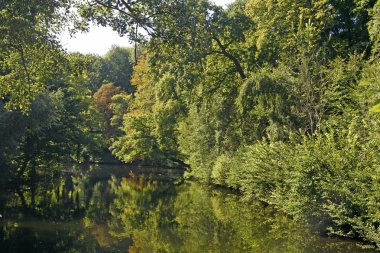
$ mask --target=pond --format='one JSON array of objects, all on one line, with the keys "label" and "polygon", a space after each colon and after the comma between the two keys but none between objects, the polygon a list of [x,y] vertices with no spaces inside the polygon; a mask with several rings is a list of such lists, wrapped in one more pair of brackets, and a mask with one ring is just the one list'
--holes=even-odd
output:
[{"label": "pond", "polygon": [[202,185],[192,182],[184,182],[179,171],[173,170],[160,171],[154,168],[132,169],[119,166],[92,166],[87,168],[77,168],[54,180],[41,181],[35,184],[13,186],[1,191],[0,198],[0,252],[163,252],[217,252],[300,253],[361,253],[375,252],[369,250],[365,250],[358,246],[358,242],[320,236],[312,226],[297,223],[270,207],[266,207],[259,203],[245,203],[235,193]]}]

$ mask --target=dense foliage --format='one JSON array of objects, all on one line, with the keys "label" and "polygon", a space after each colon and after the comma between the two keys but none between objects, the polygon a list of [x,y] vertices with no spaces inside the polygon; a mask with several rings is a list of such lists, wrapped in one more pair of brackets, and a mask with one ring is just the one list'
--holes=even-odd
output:
[{"label": "dense foliage", "polygon": [[[21,8],[17,13],[24,20],[36,23],[31,32],[19,33],[14,45],[7,43],[7,36],[1,41],[0,68],[2,109],[0,120],[7,123],[0,125],[5,141],[1,143],[2,155],[9,156],[19,150],[23,157],[16,160],[26,162],[51,152],[40,153],[47,144],[59,147],[55,134],[64,131],[63,138],[68,147],[60,147],[77,160],[94,145],[89,141],[99,144],[97,133],[101,133],[113,154],[124,162],[141,161],[163,165],[188,167],[187,176],[201,181],[234,188],[243,192],[247,198],[254,197],[269,203],[298,219],[317,221],[334,234],[359,237],[380,247],[380,163],[379,159],[380,89],[380,0],[313,1],[277,0],[237,0],[225,9],[206,0],[160,1],[143,0],[139,1],[90,0],[77,5],[83,24],[90,21],[110,26],[121,34],[126,34],[144,49],[133,69],[127,49],[113,48],[106,56],[68,57],[50,39],[55,38],[48,32],[55,27],[43,27],[44,37],[40,37],[39,18],[45,17],[45,12],[33,18]],[[0,29],[6,35],[20,20],[7,19],[11,10],[17,7],[7,1],[0,13],[0,19],[8,20]],[[60,19],[58,7],[45,8],[47,18]],[[70,67],[62,72],[50,67],[59,60]],[[27,57],[17,47],[20,43],[31,57]],[[75,62],[84,67],[77,74]],[[33,37],[35,41],[28,39],[25,34]]]},{"label": "dense foliage", "polygon": [[376,113],[380,86],[378,45],[379,41],[379,1],[296,1],[288,0],[274,1],[240,0],[223,9],[208,2],[187,0],[176,2],[161,2],[153,8],[151,1],[127,2],[118,5],[116,1],[95,1],[83,7],[83,11],[98,23],[108,24],[121,33],[135,31],[129,35],[140,41],[145,33],[139,34],[136,25],[144,28],[149,35],[145,44],[146,51],[134,69],[132,81],[136,91],[124,117],[123,134],[114,141],[112,149],[117,157],[126,162],[141,160],[173,165],[182,161],[189,165],[188,176],[207,182],[238,189],[248,197],[254,197],[275,205],[295,218],[318,221],[333,233],[346,236],[356,236],[380,245],[379,230],[379,213],[380,207],[378,182],[380,165],[378,157],[380,142],[378,130],[380,119]]},{"label": "dense foliage", "polygon": [[74,16],[70,14],[71,1],[1,1],[0,6],[0,49],[0,151],[1,181],[18,177],[34,178],[40,172],[52,173],[58,168],[57,164],[72,162],[100,161],[107,146],[102,135],[106,135],[110,130],[110,123],[103,122],[106,112],[100,108],[94,94],[103,84],[111,81],[120,86],[119,90],[131,90],[130,80],[131,70],[130,49],[113,46],[104,57],[93,55],[83,55],[79,53],[68,54],[62,48],[58,39],[59,32],[66,27]]}]

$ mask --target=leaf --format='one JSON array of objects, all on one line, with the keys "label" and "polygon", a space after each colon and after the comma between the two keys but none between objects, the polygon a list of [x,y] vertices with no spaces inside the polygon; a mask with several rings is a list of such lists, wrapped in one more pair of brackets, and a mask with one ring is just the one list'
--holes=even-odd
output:
[{"label": "leaf", "polygon": [[375,105],[371,108],[370,109],[369,111],[373,113],[379,113],[380,111],[380,103],[379,103]]}]

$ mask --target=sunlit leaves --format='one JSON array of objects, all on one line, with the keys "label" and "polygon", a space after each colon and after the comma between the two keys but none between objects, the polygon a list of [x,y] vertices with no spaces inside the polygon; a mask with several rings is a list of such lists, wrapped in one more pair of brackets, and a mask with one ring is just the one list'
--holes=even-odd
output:
[{"label": "sunlit leaves", "polygon": [[152,115],[146,114],[130,114],[124,117],[124,124],[122,128],[124,135],[118,138],[113,144],[111,148],[113,154],[121,160],[127,163],[135,161],[159,161],[161,157],[161,153],[158,147],[158,143],[153,134],[153,120]]},{"label": "sunlit leaves", "polygon": [[24,113],[28,113],[30,104],[35,95],[45,89],[48,81],[60,73],[60,68],[63,64],[62,59],[62,53],[56,41],[54,34],[61,21],[57,13],[62,10],[61,8],[67,4],[66,1],[62,2],[55,1],[45,2],[36,0],[34,1],[5,1],[0,12],[0,32],[1,36],[0,43],[1,50],[0,55],[0,98],[4,101],[8,109],[19,109]]},{"label": "sunlit leaves", "polygon": [[370,112],[374,112],[379,113],[380,111],[380,103],[377,104],[372,107],[371,106]]},{"label": "sunlit leaves", "polygon": [[48,45],[42,45],[34,44],[25,46],[21,44],[19,49],[9,51],[2,63],[5,70],[6,70],[4,74],[0,76],[0,94],[1,98],[8,102],[6,104],[7,109],[19,109],[23,112],[27,112],[31,103],[35,95],[45,89],[47,82],[59,73],[59,66],[62,64],[60,52],[58,52]]},{"label": "sunlit leaves", "polygon": [[369,33],[373,44],[373,54],[379,54],[380,52],[380,1],[377,1],[372,10],[370,10],[371,19],[369,23],[368,24]]}]

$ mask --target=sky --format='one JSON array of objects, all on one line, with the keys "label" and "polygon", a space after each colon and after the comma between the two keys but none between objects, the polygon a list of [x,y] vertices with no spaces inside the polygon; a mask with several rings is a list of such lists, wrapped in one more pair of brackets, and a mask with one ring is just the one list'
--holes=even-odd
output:
[{"label": "sky", "polygon": [[[111,47],[113,45],[117,45],[125,47],[131,46],[131,44],[127,38],[128,37],[121,37],[109,27],[103,27],[91,26],[89,33],[78,33],[71,39],[68,33],[62,34],[61,43],[65,49],[69,52],[79,52],[85,54],[91,53],[92,54],[104,55]],[[216,4],[224,6],[234,1],[232,0],[213,0]]]}]

